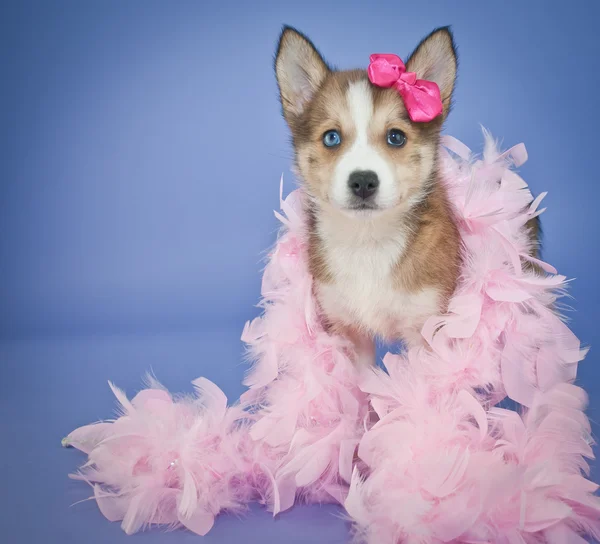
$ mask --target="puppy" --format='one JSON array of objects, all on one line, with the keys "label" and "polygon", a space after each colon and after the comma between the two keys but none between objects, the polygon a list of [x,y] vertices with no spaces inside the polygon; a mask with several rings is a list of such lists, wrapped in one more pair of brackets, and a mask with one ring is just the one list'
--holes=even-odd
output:
[{"label": "puppy", "polygon": [[315,293],[327,326],[332,333],[345,335],[354,342],[359,364],[373,364],[375,360],[374,337],[388,341],[403,341],[409,345],[421,342],[421,327],[430,316],[445,312],[459,275],[461,260],[460,239],[446,191],[438,175],[438,154],[442,125],[450,111],[457,70],[457,55],[452,35],[448,27],[435,30],[422,41],[406,61],[406,71],[416,73],[416,77],[437,84],[441,103],[439,116],[425,122],[414,122],[398,89],[373,85],[366,70],[337,71],[331,68],[308,38],[291,27],[285,27],[280,38],[275,60],[275,69],[284,117],[291,131],[296,169],[308,197],[306,211],[310,221],[309,258]]}]

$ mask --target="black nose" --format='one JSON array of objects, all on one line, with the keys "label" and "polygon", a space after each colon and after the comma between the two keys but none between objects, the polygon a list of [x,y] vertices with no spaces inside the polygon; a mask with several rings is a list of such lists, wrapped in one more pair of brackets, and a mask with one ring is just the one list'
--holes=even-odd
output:
[{"label": "black nose", "polygon": [[372,171],[355,171],[350,174],[348,181],[348,185],[353,194],[362,199],[366,199],[375,194],[379,185],[378,175]]}]

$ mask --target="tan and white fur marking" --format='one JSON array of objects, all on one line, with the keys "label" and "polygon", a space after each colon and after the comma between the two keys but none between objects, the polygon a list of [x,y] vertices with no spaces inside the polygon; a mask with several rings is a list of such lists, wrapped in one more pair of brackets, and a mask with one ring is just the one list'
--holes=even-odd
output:
[{"label": "tan and white fur marking", "polygon": [[[394,276],[396,265],[405,253],[410,237],[409,225],[382,218],[378,220],[357,220],[342,213],[321,214],[316,228],[323,245],[325,260],[334,277],[333,283],[316,283],[317,297],[326,315],[349,328],[366,329],[389,338],[402,337],[406,340],[416,340],[424,320],[440,308],[440,291],[433,286],[413,291],[396,287]],[[373,170],[378,174],[380,185],[376,200],[381,207],[386,208],[394,205],[398,197],[393,171],[387,162],[369,142],[368,130],[374,116],[372,92],[366,81],[361,80],[350,85],[347,92],[348,107],[356,132],[353,146],[339,159],[334,176],[333,199],[345,204],[348,175],[355,170]]]},{"label": "tan and white fur marking", "polygon": [[[451,35],[447,28],[435,31],[421,43],[407,62],[407,70],[417,72],[417,77],[437,81],[444,104],[444,114],[430,123],[413,123],[409,118],[400,95],[393,89],[382,89],[371,84],[364,70],[338,72],[330,69],[310,41],[296,30],[286,27],[282,33],[275,64],[284,116],[292,131],[297,169],[309,198],[307,212],[310,218],[309,258],[316,296],[325,319],[332,332],[347,335],[355,344],[359,363],[374,363],[374,337],[413,343],[421,341],[420,331],[428,317],[444,311],[456,284],[460,262],[459,238],[445,190],[437,176],[437,157],[441,127],[449,110],[456,72],[456,56]],[[399,146],[390,144],[390,132],[399,131],[404,138]],[[335,131],[334,145],[325,145],[325,135]]]}]

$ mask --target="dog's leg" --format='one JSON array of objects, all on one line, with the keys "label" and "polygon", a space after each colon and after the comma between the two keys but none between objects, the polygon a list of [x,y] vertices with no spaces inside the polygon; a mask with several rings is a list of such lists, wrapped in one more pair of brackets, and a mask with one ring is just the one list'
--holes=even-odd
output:
[{"label": "dog's leg", "polygon": [[375,340],[366,334],[352,330],[349,335],[354,345],[356,356],[355,364],[360,368],[374,366],[376,363],[376,349]]},{"label": "dog's leg", "polygon": [[421,333],[421,326],[417,327],[413,327],[406,330],[402,332],[401,339],[404,345],[407,350],[413,348],[426,346],[425,340]]},{"label": "dog's leg", "polygon": [[352,327],[335,322],[325,324],[325,328],[329,335],[340,336],[347,338],[351,343],[354,350],[355,357],[354,362],[358,367],[365,367],[374,366],[376,362],[376,345],[373,337]]}]

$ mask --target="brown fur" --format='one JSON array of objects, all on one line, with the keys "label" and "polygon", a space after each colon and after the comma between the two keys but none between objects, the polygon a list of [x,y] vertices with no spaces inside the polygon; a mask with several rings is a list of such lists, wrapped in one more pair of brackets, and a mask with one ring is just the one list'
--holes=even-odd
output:
[{"label": "brown fur", "polygon": [[442,310],[446,310],[448,301],[455,289],[460,270],[461,259],[460,238],[444,186],[434,182],[432,191],[414,213],[414,225],[415,233],[410,245],[402,260],[396,265],[396,280],[401,288],[410,291],[417,291],[427,287],[438,286],[442,291],[444,299]]}]

